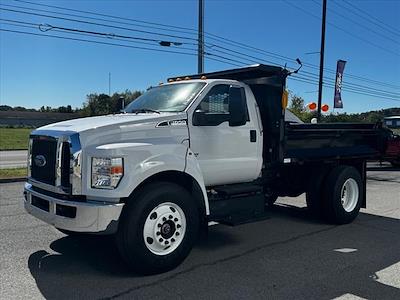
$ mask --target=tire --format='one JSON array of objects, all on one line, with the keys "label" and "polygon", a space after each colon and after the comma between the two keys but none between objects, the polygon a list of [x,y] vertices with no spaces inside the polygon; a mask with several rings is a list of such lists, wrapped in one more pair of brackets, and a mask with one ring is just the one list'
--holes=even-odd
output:
[{"label": "tire", "polygon": [[126,205],[122,213],[116,238],[117,246],[122,257],[128,265],[134,272],[145,275],[165,272],[174,268],[184,261],[190,252],[198,236],[199,230],[199,215],[196,203],[188,191],[180,186],[173,183],[163,182],[158,182],[147,185],[139,192],[135,198],[130,200]]},{"label": "tire", "polygon": [[337,224],[346,224],[352,222],[358,215],[361,205],[363,197],[363,192],[361,175],[354,167],[346,166],[340,166],[333,169],[329,174],[325,181],[323,193],[324,199],[324,214],[328,221]]},{"label": "tire", "polygon": [[268,206],[270,206],[274,205],[274,204],[278,198],[279,197],[275,194],[270,194],[272,195],[265,195],[265,200]]}]

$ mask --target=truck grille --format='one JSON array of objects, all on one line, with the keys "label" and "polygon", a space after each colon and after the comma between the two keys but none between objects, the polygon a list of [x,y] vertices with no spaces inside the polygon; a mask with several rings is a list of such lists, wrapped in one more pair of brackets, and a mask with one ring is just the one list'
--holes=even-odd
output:
[{"label": "truck grille", "polygon": [[56,139],[43,137],[36,137],[32,139],[31,161],[32,159],[31,172],[31,177],[36,180],[50,185],[55,185],[56,173],[56,163],[57,141]]},{"label": "truck grille", "polygon": [[38,188],[61,195],[81,195],[81,154],[82,152],[78,133],[70,132],[47,131],[43,130],[34,130],[30,136],[29,149],[29,159],[28,182]]}]

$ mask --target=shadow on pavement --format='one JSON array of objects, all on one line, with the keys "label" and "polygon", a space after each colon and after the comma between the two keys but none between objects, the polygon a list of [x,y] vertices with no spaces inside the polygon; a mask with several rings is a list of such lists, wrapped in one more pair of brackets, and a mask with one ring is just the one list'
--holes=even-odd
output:
[{"label": "shadow on pavement", "polygon": [[[253,290],[263,290],[263,294],[276,298],[294,297],[300,299],[321,298],[325,299],[337,297],[349,293],[365,298],[400,299],[400,292],[398,288],[380,283],[377,272],[400,261],[400,251],[393,251],[389,246],[400,248],[400,220],[361,213],[355,224],[343,226],[328,226],[311,219],[305,209],[285,206],[276,206],[271,212],[271,220],[233,228],[221,226],[211,227],[207,238],[200,241],[184,264],[170,272],[154,276],[140,277],[129,272],[120,259],[112,237],[92,236],[71,237],[67,236],[54,241],[50,246],[56,253],[50,254],[43,250],[31,254],[28,263],[30,271],[44,297],[48,299],[94,298],[145,297],[173,297],[177,295],[168,288],[179,284],[180,297],[202,297],[194,291],[208,291],[208,296],[212,298],[228,287],[232,293],[246,285]],[[353,242],[361,250],[345,254],[332,251],[333,245],[349,242]],[[218,288],[209,288],[207,281],[208,276],[218,282]],[[304,262],[304,257],[310,258],[310,254],[315,255],[315,260]],[[240,280],[243,286],[237,286],[230,280]],[[263,277],[269,278],[265,284],[260,281]],[[240,272],[241,268],[250,269],[247,273]],[[258,268],[262,268],[261,273],[257,273]]]}]

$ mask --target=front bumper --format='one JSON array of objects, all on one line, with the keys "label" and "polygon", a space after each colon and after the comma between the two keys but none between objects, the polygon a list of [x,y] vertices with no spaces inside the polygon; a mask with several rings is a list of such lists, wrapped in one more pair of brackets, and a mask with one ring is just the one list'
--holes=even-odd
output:
[{"label": "front bumper", "polygon": [[58,199],[38,192],[32,189],[32,184],[26,183],[24,188],[25,200],[24,205],[27,212],[32,215],[41,220],[58,228],[75,232],[111,234],[116,232],[120,215],[124,204],[122,203],[112,204],[101,202],[75,202]]}]

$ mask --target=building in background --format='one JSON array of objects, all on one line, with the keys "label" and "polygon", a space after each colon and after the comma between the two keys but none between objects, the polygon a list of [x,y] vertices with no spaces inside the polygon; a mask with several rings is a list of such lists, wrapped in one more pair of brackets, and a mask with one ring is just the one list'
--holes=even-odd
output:
[{"label": "building in background", "polygon": [[16,111],[0,111],[0,126],[4,127],[8,126],[13,127],[34,127],[32,128],[40,127],[45,125],[62,121],[66,120],[75,119],[80,117],[79,113],[68,113],[46,112],[38,112]]}]

